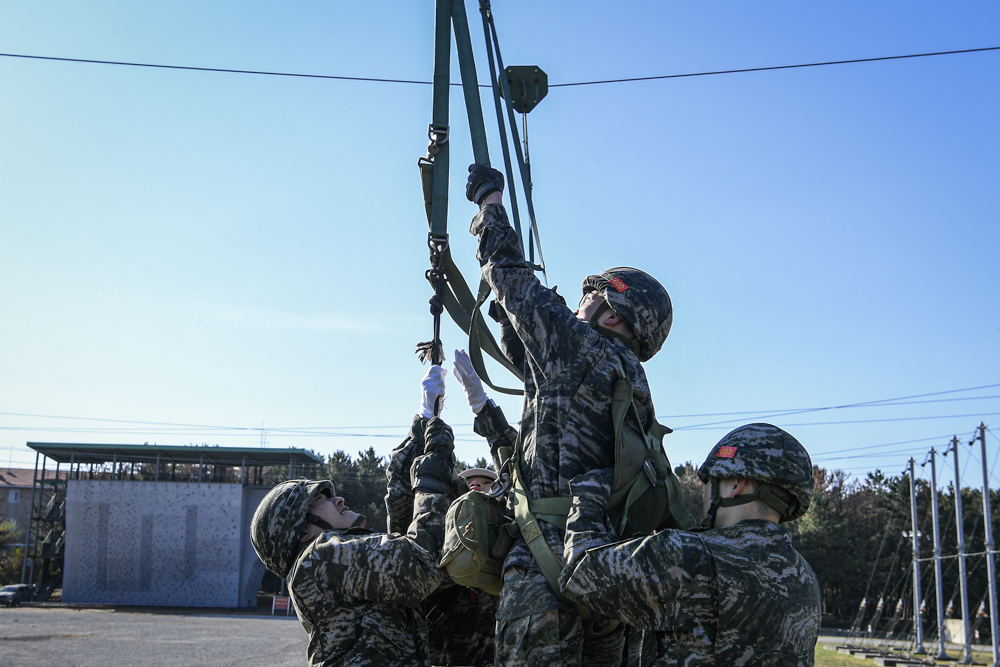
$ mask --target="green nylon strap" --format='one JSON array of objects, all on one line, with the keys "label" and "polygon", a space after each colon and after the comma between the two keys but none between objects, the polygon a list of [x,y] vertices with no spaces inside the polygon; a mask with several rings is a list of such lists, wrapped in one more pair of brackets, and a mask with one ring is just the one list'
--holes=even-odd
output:
[{"label": "green nylon strap", "polygon": [[475,162],[488,167],[490,163],[484,119],[476,70],[465,4],[465,0],[452,0],[452,20],[468,118]]},{"label": "green nylon strap", "polygon": [[[453,0],[437,0],[435,7],[435,29],[432,127],[447,134],[449,125],[449,106],[452,8]],[[447,218],[449,159],[449,144],[446,140],[438,144],[438,152],[433,157],[435,168],[432,175],[431,212],[430,227],[432,236],[442,239],[447,237]]]},{"label": "green nylon strap", "polygon": [[566,524],[572,501],[572,497],[553,497],[531,500],[529,503],[529,509],[536,519],[556,525],[565,531]]},{"label": "green nylon strap", "polygon": [[470,336],[469,354],[478,376],[492,388],[503,393],[519,395],[523,394],[523,390],[515,390],[498,387],[491,382],[483,362],[482,351],[487,353],[523,382],[524,377],[521,369],[513,364],[503,353],[492,333],[485,324],[480,309],[482,302],[489,293],[489,288],[480,281],[480,299],[474,298],[461,273],[455,265],[449,250],[445,249],[442,262],[448,278],[444,298],[445,307],[457,325]]},{"label": "green nylon strap", "polygon": [[512,489],[515,518],[521,530],[522,535],[550,587],[558,598],[565,603],[569,602],[560,591],[558,581],[562,566],[560,561],[552,551],[545,539],[540,526],[530,510],[530,498],[525,487],[520,469],[519,462],[515,460],[512,467],[513,471],[513,485]]},{"label": "green nylon strap", "polygon": [[[490,165],[487,140],[472,46],[464,0],[437,0],[435,8],[435,35],[432,124],[428,136],[437,153],[419,162],[421,180],[431,237],[438,240],[447,239],[447,217],[449,162],[449,143],[448,138],[450,69],[452,28],[454,33],[475,161],[483,165]],[[456,323],[469,337],[469,352],[476,374],[491,388],[500,393],[522,395],[524,390],[499,387],[490,381],[482,354],[483,350],[523,381],[523,372],[506,358],[478,310],[491,292],[487,283],[481,280],[478,300],[473,295],[446,247],[442,259],[442,266],[448,278],[443,298],[445,308]]]},{"label": "green nylon strap", "polygon": [[[531,500],[524,485],[518,461],[512,460],[512,489],[515,517],[522,535],[550,588],[560,601],[575,608],[583,622],[586,636],[596,638],[604,636],[615,630],[619,622],[612,621],[602,628],[595,628],[592,614],[590,610],[569,600],[562,593],[559,587],[559,577],[562,567],[562,560],[555,555],[545,539],[537,520],[529,507],[540,504],[546,509],[565,506],[567,515],[572,498],[550,498]],[[562,522],[565,530],[565,513]]]},{"label": "green nylon strap", "polygon": [[[523,395],[523,389],[511,389],[498,386],[493,383],[489,377],[482,355],[483,345],[480,341],[480,332],[485,332],[495,347],[496,343],[486,326],[480,309],[490,294],[490,287],[484,279],[480,281],[479,296],[471,313],[469,332],[469,356],[475,370],[480,379],[493,389],[501,393],[512,395]],[[502,364],[523,382],[524,378],[522,371],[511,363],[498,348]]]}]

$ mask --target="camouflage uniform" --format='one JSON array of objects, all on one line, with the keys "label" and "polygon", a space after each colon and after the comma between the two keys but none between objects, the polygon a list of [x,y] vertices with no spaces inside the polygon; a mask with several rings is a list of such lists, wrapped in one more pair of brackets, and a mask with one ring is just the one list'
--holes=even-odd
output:
[{"label": "camouflage uniform", "polygon": [[[497,598],[480,591],[448,582],[421,602],[417,610],[417,624],[426,644],[430,663],[436,666],[459,665],[474,667],[493,664]],[[387,491],[385,499],[390,534],[405,531],[411,522],[413,509],[410,468],[414,459],[424,452],[424,432],[427,419],[417,415],[405,440],[394,449],[386,469]],[[468,491],[468,484],[456,476],[448,502]]]},{"label": "camouflage uniform", "polygon": [[421,605],[427,636],[429,657],[432,665],[446,666],[484,667],[494,664],[496,614],[498,599],[480,590],[452,584],[446,588],[440,589],[425,600]]},{"label": "camouflage uniform", "polygon": [[[583,321],[579,320],[554,291],[542,286],[524,261],[518,240],[501,204],[487,204],[473,220],[470,231],[479,236],[478,256],[486,279],[525,347],[525,394],[519,450],[524,483],[532,499],[569,495],[569,481],[583,472],[614,465],[614,435],[610,409],[614,381],[618,378],[617,361],[619,357],[633,386],[635,401],[651,415],[653,410],[646,376],[633,350],[620,339],[603,337]],[[623,648],[623,634],[619,630],[603,640],[585,641],[581,620],[573,607],[561,604],[546,581],[523,539],[517,540],[504,565],[504,584],[497,616],[497,664],[566,665],[593,664],[619,664]],[[555,554],[562,554],[563,530],[542,521],[543,535]]]},{"label": "camouflage uniform", "polygon": [[[422,600],[447,581],[447,574],[438,568],[448,502],[447,495],[417,493],[412,502],[413,519],[406,534],[376,534],[363,529],[334,530],[324,533],[308,544],[295,561],[287,577],[287,584],[299,618],[310,636],[308,651],[310,665],[338,665],[379,666],[384,665],[425,666],[429,664],[415,609]],[[429,444],[453,439],[451,429],[439,419],[425,420],[424,436]]]},{"label": "camouflage uniform", "polygon": [[615,539],[606,529],[605,516],[609,485],[597,475],[586,475],[573,482],[574,502],[568,519],[564,557],[567,563],[560,579],[562,590],[571,599],[643,631],[643,650],[629,646],[629,665],[814,665],[814,649],[820,626],[820,594],[816,577],[807,562],[794,550],[789,533],[783,527],[766,520],[745,520],[731,526],[694,533],[666,529],[653,535],[610,544]]}]

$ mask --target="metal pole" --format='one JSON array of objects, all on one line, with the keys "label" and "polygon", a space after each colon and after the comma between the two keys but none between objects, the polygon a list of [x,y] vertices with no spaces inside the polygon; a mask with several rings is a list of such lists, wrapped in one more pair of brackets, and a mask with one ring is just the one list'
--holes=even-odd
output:
[{"label": "metal pole", "polygon": [[956,435],[952,440],[950,451],[954,453],[955,486],[954,484],[956,516],[956,522],[960,584],[964,640],[964,652],[962,660],[963,665],[972,663],[970,628],[968,615],[969,611],[967,580],[966,547],[964,535],[964,526],[962,504],[958,450],[959,441]]},{"label": "metal pole", "polygon": [[31,502],[29,506],[29,520],[25,536],[24,551],[22,561],[22,567],[21,584],[25,584],[25,577],[28,561],[28,546],[32,529],[35,498],[35,492],[37,481],[38,463],[39,457],[39,453],[36,449],[36,460],[33,475],[33,480]]},{"label": "metal pole", "polygon": [[936,470],[936,451],[933,447],[930,451],[931,475],[931,501],[933,524],[934,558],[938,638],[938,653],[935,659],[942,660],[948,660],[952,659],[946,653],[944,637],[944,615],[943,586],[939,514],[937,495]]},{"label": "metal pole", "polygon": [[979,426],[979,437],[981,448],[983,479],[984,518],[985,534],[985,554],[988,571],[991,631],[993,658],[994,666],[1000,665],[1000,642],[997,613],[997,591],[994,555],[994,543],[992,534],[991,507],[985,437],[986,426],[981,422]]},{"label": "metal pole", "polygon": [[915,654],[926,654],[923,643],[923,632],[922,617],[920,611],[922,599],[920,572],[920,558],[918,524],[917,502],[915,472],[915,462],[912,457],[909,462],[911,493],[911,509],[914,591],[914,606]]}]

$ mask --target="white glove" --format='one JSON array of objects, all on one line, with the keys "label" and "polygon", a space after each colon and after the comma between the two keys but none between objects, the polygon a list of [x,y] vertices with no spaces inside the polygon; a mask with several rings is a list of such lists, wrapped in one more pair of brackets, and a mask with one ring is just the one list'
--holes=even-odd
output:
[{"label": "white glove", "polygon": [[477,414],[482,410],[489,400],[480,379],[474,371],[470,357],[464,350],[455,350],[453,374],[462,384],[472,410]]},{"label": "white glove", "polygon": [[447,372],[442,366],[432,365],[428,370],[421,383],[422,401],[419,413],[421,417],[430,418],[434,416],[434,409],[439,398],[443,401],[445,393],[445,379]]}]

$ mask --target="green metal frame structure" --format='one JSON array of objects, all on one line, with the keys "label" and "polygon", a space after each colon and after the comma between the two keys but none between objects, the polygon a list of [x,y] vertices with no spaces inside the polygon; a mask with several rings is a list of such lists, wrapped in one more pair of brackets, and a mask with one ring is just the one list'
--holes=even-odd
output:
[{"label": "green metal frame structure", "polygon": [[[34,579],[35,561],[42,560],[42,574],[33,598],[45,601],[61,580],[61,575],[49,576],[54,564],[61,574],[64,550],[66,488],[69,480],[94,478],[94,467],[98,465],[97,476],[115,481],[135,480],[135,465],[140,465],[140,481],[170,482],[176,480],[177,465],[198,465],[198,483],[236,483],[235,478],[218,474],[219,469],[240,468],[239,483],[244,486],[265,486],[263,468],[289,466],[284,478],[311,476],[324,464],[323,458],[304,449],[275,449],[191,446],[42,443],[28,442],[27,446],[36,451],[29,519],[25,539],[26,545],[20,583],[28,583]],[[152,479],[141,479],[149,474],[149,466],[153,467]],[[47,468],[50,460],[55,463],[54,471]],[[206,479],[205,470],[211,470],[212,474]],[[110,471],[103,468],[111,463]],[[47,489],[51,493],[45,501]]]}]

